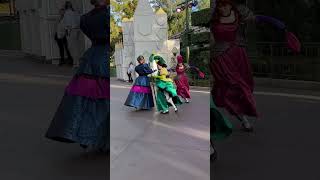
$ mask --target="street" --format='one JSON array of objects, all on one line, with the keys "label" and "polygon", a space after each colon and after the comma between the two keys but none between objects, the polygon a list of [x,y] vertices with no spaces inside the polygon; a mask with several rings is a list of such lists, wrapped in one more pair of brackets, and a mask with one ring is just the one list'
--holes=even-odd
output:
[{"label": "street", "polygon": [[59,67],[47,64],[42,64],[32,59],[20,57],[0,56],[0,138],[1,143],[0,150],[0,180],[69,180],[73,179],[84,180],[105,180],[109,175],[108,157],[100,155],[96,155],[86,156],[79,145],[59,143],[49,140],[44,137],[46,131],[60,101],[63,95],[65,85],[68,83],[72,70],[66,67]]},{"label": "street", "polygon": [[206,180],[210,179],[209,146],[209,133],[210,129],[209,114],[209,91],[195,89],[191,91],[192,101],[190,104],[184,104],[178,107],[179,109],[178,114],[171,110],[169,114],[159,114],[156,110],[150,111],[143,111],[137,112],[133,109],[123,105],[129,92],[130,88],[129,84],[113,80],[111,86],[111,172],[110,176],[112,180],[122,180],[126,179],[137,180],[161,180],[165,179],[170,180]]},{"label": "street", "polygon": [[258,109],[261,115],[260,119],[254,121],[255,133],[249,134],[240,131],[240,124],[234,120],[235,129],[233,135],[224,141],[218,142],[219,160],[215,165],[209,163],[209,95],[207,91],[202,89],[192,89],[192,102],[179,107],[178,113],[171,112],[167,115],[161,115],[154,111],[144,111],[136,112],[132,109],[123,105],[130,89],[130,84],[111,79],[111,158],[99,155],[86,156],[78,145],[57,143],[43,137],[63,95],[64,88],[70,79],[73,73],[71,68],[44,64],[36,60],[17,55],[11,55],[0,56],[0,153],[0,180],[14,180],[18,179],[31,180],[68,180],[72,179],[87,180],[105,180],[111,170],[110,176],[112,180],[161,180],[165,179],[188,180],[208,180],[211,172],[211,179],[218,180],[259,180],[282,179],[298,180],[302,179],[319,180],[318,166],[320,147],[320,142],[317,138],[320,124],[318,115],[320,104],[320,92],[309,91],[265,88],[256,87],[256,93]]},{"label": "street", "polygon": [[320,119],[318,114],[320,109],[320,96],[319,92],[305,91],[299,91],[280,89],[265,89],[257,88],[256,97],[257,103],[261,118],[254,121],[255,133],[249,134],[240,131],[240,122],[233,120],[235,127],[234,134],[229,138],[216,144],[219,152],[219,159],[217,163],[211,166],[212,176],[214,180],[280,180],[284,179],[297,180],[305,179],[312,180],[319,180],[320,176],[318,169],[320,147],[319,134]]}]

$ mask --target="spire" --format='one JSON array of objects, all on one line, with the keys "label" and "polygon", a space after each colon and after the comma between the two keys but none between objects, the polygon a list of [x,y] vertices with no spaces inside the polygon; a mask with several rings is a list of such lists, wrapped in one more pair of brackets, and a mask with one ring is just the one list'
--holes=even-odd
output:
[{"label": "spire", "polygon": [[166,15],[166,13],[161,7],[157,10],[156,15]]},{"label": "spire", "polygon": [[138,3],[137,8],[136,8],[134,16],[139,15],[153,15],[154,13],[152,8],[148,0],[139,0]]}]

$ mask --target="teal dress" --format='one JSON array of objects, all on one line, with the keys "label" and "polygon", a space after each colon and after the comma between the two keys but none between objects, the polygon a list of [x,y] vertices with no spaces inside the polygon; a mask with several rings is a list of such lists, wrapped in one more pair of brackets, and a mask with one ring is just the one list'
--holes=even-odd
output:
[{"label": "teal dress", "polygon": [[210,127],[211,141],[214,140],[220,140],[225,138],[229,136],[232,132],[232,125],[228,119],[218,110],[213,100],[212,96],[211,95],[210,108],[210,114],[211,120]]},{"label": "teal dress", "polygon": [[156,102],[158,111],[163,112],[168,110],[171,105],[171,104],[167,102],[165,94],[166,92],[172,98],[173,102],[175,105],[179,105],[182,104],[182,103],[173,84],[173,81],[169,78],[165,77],[168,75],[168,71],[164,68],[163,69],[159,71],[159,75],[155,77],[155,82],[157,89]]}]

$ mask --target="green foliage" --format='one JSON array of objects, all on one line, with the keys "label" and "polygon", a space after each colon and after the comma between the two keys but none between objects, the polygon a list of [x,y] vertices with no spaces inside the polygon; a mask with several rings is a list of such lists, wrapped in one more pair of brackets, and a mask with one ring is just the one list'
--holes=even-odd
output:
[{"label": "green foliage", "polygon": [[209,8],[208,8],[195,12],[193,12],[191,16],[191,21],[193,26],[196,26],[209,27],[211,15],[211,9]]},{"label": "green foliage", "polygon": [[[210,48],[208,47],[204,47],[200,48],[196,47],[191,47],[190,50],[190,56],[189,63],[197,67],[206,74],[210,73],[209,72],[208,63],[209,65],[210,55]],[[185,57],[186,57],[186,54],[185,49],[182,49],[181,51],[181,55]]]},{"label": "green foliage", "polygon": [[[203,32],[199,33],[190,33],[190,40],[191,40],[190,44],[193,45],[199,45],[208,44],[210,41],[210,32]],[[185,42],[187,42],[187,36],[185,35],[183,36],[182,37],[182,46],[185,46]]]}]

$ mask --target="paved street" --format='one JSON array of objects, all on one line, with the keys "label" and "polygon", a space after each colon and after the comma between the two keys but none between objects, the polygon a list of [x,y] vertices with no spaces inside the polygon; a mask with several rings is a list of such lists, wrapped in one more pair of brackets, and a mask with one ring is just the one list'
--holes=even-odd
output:
[{"label": "paved street", "polygon": [[112,81],[111,92],[111,146],[112,150],[111,159],[111,180],[123,180],[127,179],[136,180],[174,180],[206,180],[210,179],[209,146],[209,133],[210,129],[209,125],[209,95],[208,91],[192,90],[192,103],[180,106],[177,115],[173,110],[167,115],[160,114],[155,111],[147,111],[135,112],[135,110],[123,105],[130,90],[128,84]]},{"label": "paved street", "polygon": [[17,57],[16,58],[4,57],[0,55],[0,137],[0,180],[70,180],[74,179],[81,180],[106,180],[109,170],[108,162],[109,158],[105,156],[94,155],[87,157],[83,154],[83,150],[77,145],[57,143],[46,139],[44,135],[55,112],[58,104],[63,94],[65,84],[67,83],[72,72],[69,68],[58,68],[52,65],[44,64],[29,59]]},{"label": "paved street", "polygon": [[[209,122],[208,93],[201,90],[194,89],[192,93],[193,101],[180,107],[178,114],[161,115],[153,111],[135,112],[129,108],[122,105],[129,91],[128,84],[113,80],[111,88],[111,158],[104,156],[85,156],[82,151],[77,145],[56,143],[44,138],[45,133],[58,104],[63,94],[64,87],[72,75],[72,69],[65,67],[57,67],[20,56],[14,57],[10,54],[0,57],[0,170],[1,180],[14,180],[18,179],[31,180],[68,180],[72,179],[87,180],[105,180],[111,168],[111,180],[155,180],[160,179],[207,180],[211,169],[211,179],[218,180],[259,180],[282,179],[298,180],[302,179],[319,180],[318,168],[320,145],[318,138],[318,131],[320,124],[318,114],[320,107],[320,92],[266,88],[258,88],[256,93],[258,106],[261,118],[254,122],[257,131],[252,135],[240,132],[239,122],[234,121],[235,131],[231,138],[217,144],[220,155],[219,161],[209,169],[209,144],[208,140]],[[111,167],[107,165],[111,159]]]},{"label": "paved street", "polygon": [[[267,89],[257,88],[257,99],[258,109],[262,117],[255,122],[256,133],[252,134],[247,134],[240,131],[240,127],[238,121],[233,121],[236,127],[235,131],[231,138],[217,144],[220,155],[219,160],[214,166],[211,166],[212,176],[214,180],[279,180],[285,179],[296,180],[308,179],[309,180],[320,180],[319,168],[320,150],[319,132],[320,120],[319,116],[320,104],[320,99],[319,92],[303,91],[297,91],[281,89]],[[306,95],[304,96],[296,96],[298,95]]]}]

